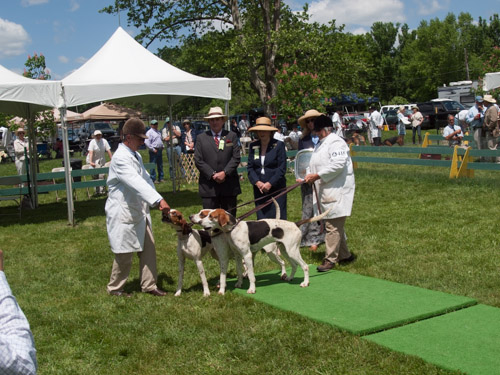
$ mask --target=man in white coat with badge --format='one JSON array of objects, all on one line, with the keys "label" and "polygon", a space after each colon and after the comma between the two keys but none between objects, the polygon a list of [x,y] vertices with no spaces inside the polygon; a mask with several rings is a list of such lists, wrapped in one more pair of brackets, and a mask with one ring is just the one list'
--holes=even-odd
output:
[{"label": "man in white coat with badge", "polygon": [[152,181],[143,164],[141,155],[137,152],[147,138],[145,134],[145,125],[140,119],[132,118],[125,123],[123,129],[122,142],[112,158],[107,181],[109,195],[105,205],[107,230],[112,252],[115,254],[111,275],[107,290],[110,295],[130,297],[123,289],[128,277],[132,264],[133,254],[137,253],[140,264],[140,283],[142,292],[148,293],[156,296],[165,296],[166,293],[157,287],[156,250],[151,225],[150,207],[154,207],[167,212],[171,209],[168,204],[156,190]]},{"label": "man in white coat with badge", "polygon": [[325,238],[325,256],[321,265],[316,268],[320,273],[333,269],[336,264],[354,261],[355,256],[349,252],[344,231],[345,220],[351,213],[355,189],[355,184],[353,168],[348,146],[344,140],[335,134],[331,133],[333,126],[332,120],[328,116],[322,115],[316,118],[314,122],[314,130],[319,137],[319,141],[312,154],[307,174],[304,179],[306,183],[314,184],[318,194],[313,194],[314,215],[319,215],[317,198],[322,212],[330,209],[324,220],[326,233]]}]

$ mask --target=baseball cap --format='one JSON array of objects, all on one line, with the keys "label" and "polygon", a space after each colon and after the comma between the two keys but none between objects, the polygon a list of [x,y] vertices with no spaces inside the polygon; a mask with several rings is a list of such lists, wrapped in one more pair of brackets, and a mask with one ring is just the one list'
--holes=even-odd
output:
[{"label": "baseball cap", "polygon": [[150,123],[152,125],[157,125],[158,123],[158,121],[156,120],[151,120]]},{"label": "baseball cap", "polygon": [[475,101],[478,102],[483,102],[483,97],[479,95],[475,97]]}]

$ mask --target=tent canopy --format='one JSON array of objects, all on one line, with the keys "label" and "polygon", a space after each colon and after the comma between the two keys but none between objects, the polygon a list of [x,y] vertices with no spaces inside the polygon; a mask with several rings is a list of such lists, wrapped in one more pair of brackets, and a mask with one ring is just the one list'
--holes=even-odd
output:
[{"label": "tent canopy", "polygon": [[191,96],[230,100],[231,96],[230,80],[226,78],[204,78],[183,71],[169,64],[146,49],[119,26],[114,34],[98,52],[80,68],[62,80],[65,99],[61,99],[60,106],[71,107],[84,104],[119,98],[125,98],[146,103],[166,104],[165,96],[169,96],[172,103]]},{"label": "tent canopy", "polygon": [[52,81],[36,80],[24,77],[13,72],[0,65],[0,112],[7,114],[16,115],[27,119],[35,113],[44,110],[56,107],[60,97],[61,83],[57,81]]},{"label": "tent canopy", "polygon": [[125,120],[132,117],[142,117],[142,113],[139,111],[125,107],[119,105],[114,103],[103,103],[100,105],[92,108],[83,113],[83,119],[88,120]]},{"label": "tent canopy", "polygon": [[500,72],[496,72],[492,73],[486,73],[483,80],[483,90],[486,92],[494,89],[500,87]]}]

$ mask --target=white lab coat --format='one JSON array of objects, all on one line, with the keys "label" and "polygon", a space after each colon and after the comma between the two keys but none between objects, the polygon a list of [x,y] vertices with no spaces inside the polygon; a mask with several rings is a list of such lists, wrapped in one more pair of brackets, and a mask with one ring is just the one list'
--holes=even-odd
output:
[{"label": "white lab coat", "polygon": [[369,119],[369,123],[370,127],[369,131],[371,132],[372,139],[374,138],[381,137],[382,135],[382,129],[381,129],[384,123],[384,120],[382,116],[378,111],[375,110],[370,114]]},{"label": "white lab coat", "polygon": [[139,153],[135,153],[139,159],[134,158],[134,154],[125,144],[120,144],[111,161],[107,182],[109,193],[105,206],[107,230],[112,252],[116,254],[121,253],[139,252],[143,250],[147,222],[151,225],[149,207],[162,199],[161,195],[157,192],[151,179],[143,164],[142,159]]},{"label": "white lab coat", "polygon": [[[317,144],[311,157],[308,173],[317,173],[321,178],[314,182],[319,196],[322,213],[331,208],[325,219],[331,219],[341,217],[350,216],[354,197],[355,187],[355,182],[353,168],[348,146],[344,140],[332,133],[325,137]],[[318,215],[317,200],[315,194],[313,194],[314,214]]]}]

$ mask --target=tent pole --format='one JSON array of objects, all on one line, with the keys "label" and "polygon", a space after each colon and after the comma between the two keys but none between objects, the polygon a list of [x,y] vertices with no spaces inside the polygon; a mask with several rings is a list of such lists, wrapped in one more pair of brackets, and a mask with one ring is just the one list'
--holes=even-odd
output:
[{"label": "tent pole", "polygon": [[37,143],[35,127],[35,120],[34,122],[35,114],[31,114],[31,106],[32,105],[28,104],[28,113],[26,118],[28,122],[29,158],[30,172],[30,182],[31,200],[31,204],[33,208],[38,208],[37,182],[37,147]]},{"label": "tent pole", "polygon": [[69,150],[69,146],[67,126],[66,119],[66,108],[64,107],[59,108],[61,120],[61,126],[63,141],[63,155],[65,175],[66,193],[67,200],[68,220],[69,225],[74,226],[74,207],[72,189],[72,181],[70,169],[71,168]]},{"label": "tent pole", "polygon": [[229,112],[229,102],[227,99],[225,102],[225,113],[227,117],[226,126],[226,130],[230,131],[230,127]]},{"label": "tent pole", "polygon": [[169,130],[169,145],[166,146],[171,148],[171,153],[172,161],[169,160],[169,165],[171,161],[172,163],[172,173],[173,175],[171,176],[172,180],[173,193],[175,194],[176,192],[176,169],[177,165],[176,161],[177,161],[176,155],[174,155],[173,140],[173,124],[172,109],[171,98],[169,95],[168,99],[169,111],[169,115],[171,126]]}]

